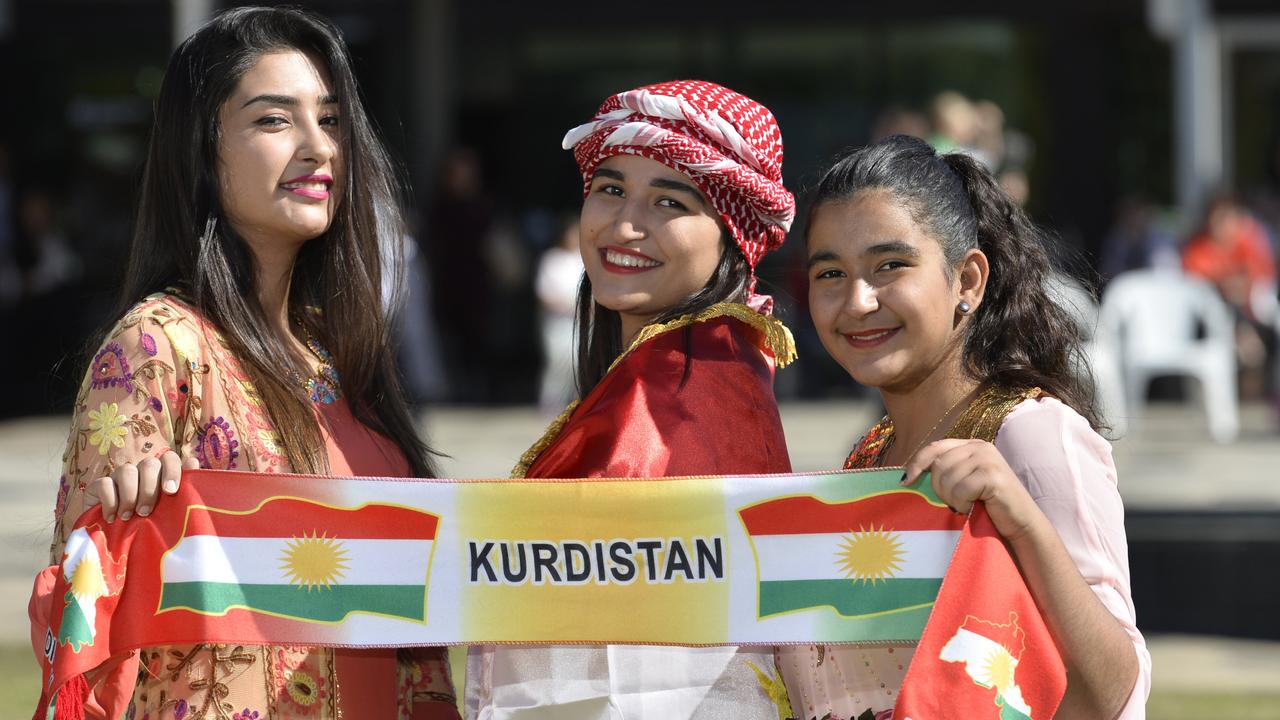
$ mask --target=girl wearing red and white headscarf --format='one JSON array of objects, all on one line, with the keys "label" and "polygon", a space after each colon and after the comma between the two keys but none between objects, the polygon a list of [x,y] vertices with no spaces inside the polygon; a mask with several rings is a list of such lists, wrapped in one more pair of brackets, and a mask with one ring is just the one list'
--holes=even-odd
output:
[{"label": "girl wearing red and white headscarf", "polygon": [[[584,180],[580,246],[585,268],[578,301],[578,398],[520,460],[513,475],[534,478],[633,477],[790,472],[791,468],[772,387],[773,371],[795,358],[790,331],[770,315],[772,299],[757,293],[754,270],[762,255],[780,246],[795,214],[795,200],[781,182],[782,138],[773,114],[755,100],[704,81],[679,81],[647,86],[608,97],[591,121],[568,132],[562,144],[573,151]],[[557,717],[561,719],[666,717],[774,720],[789,709],[770,649],[627,646],[478,647],[468,660],[467,717],[475,718]]]}]

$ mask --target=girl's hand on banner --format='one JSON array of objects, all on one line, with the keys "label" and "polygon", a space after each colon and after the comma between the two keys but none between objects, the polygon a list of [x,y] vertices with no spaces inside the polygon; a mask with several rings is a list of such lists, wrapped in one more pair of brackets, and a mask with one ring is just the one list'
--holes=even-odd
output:
[{"label": "girl's hand on banner", "polygon": [[115,468],[111,475],[97,478],[85,486],[87,503],[86,509],[97,503],[101,504],[103,517],[109,524],[117,518],[127,521],[135,514],[144,517],[150,514],[162,494],[171,495],[178,491],[182,469],[199,469],[199,461],[191,456],[184,460],[170,449],[159,457],[147,457],[136,464],[124,463]]},{"label": "girl's hand on banner", "polygon": [[944,439],[929,444],[916,453],[905,466],[903,485],[912,485],[926,472],[930,473],[933,488],[937,496],[957,513],[968,513],[975,501],[983,501],[993,523],[1004,538],[1011,542],[1024,536],[1037,521],[1044,519],[1034,501],[1004,458],[992,443],[974,439]]}]

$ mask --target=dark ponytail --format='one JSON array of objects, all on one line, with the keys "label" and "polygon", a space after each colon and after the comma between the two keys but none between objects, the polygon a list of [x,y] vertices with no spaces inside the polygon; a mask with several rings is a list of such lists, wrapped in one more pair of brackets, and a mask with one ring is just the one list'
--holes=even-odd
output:
[{"label": "dark ponytail", "polygon": [[810,217],[824,203],[846,199],[863,190],[883,188],[907,205],[913,218],[939,240],[950,269],[958,266],[967,251],[977,248],[986,255],[990,269],[982,303],[972,314],[964,339],[963,360],[967,372],[979,381],[1012,388],[1037,387],[1076,410],[1096,429],[1103,428],[1091,373],[1083,352],[1083,332],[1071,315],[1049,295],[1049,284],[1054,270],[1043,234],[999,186],[988,170],[964,153],[939,154],[919,138],[897,135],[845,155],[822,177],[810,207]]}]

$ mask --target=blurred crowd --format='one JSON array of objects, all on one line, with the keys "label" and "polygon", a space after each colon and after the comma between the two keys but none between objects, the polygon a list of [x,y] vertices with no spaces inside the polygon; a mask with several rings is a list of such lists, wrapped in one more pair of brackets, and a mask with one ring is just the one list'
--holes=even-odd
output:
[{"label": "blurred crowd", "polygon": [[[421,406],[434,402],[537,404],[548,414],[557,413],[572,396],[574,311],[582,267],[577,248],[576,192],[566,188],[563,207],[522,207],[518,198],[495,197],[478,148],[456,147],[445,155],[427,198],[420,198],[406,242],[408,292],[401,316],[401,362],[412,401]],[[85,345],[111,314],[127,244],[131,200],[125,171],[108,176],[89,174],[69,188],[48,187],[14,178],[7,147],[0,143],[0,317],[20,344],[3,352],[9,416],[62,411],[67,407],[84,364]],[[1064,274],[1062,283],[1093,308],[1081,313],[1083,323],[1097,322],[1097,297],[1084,289],[1095,285],[1104,297],[1109,282],[1130,272],[1156,270],[1202,280],[1212,286],[1230,313],[1241,397],[1249,401],[1280,398],[1276,246],[1280,221],[1280,151],[1266,185],[1243,194],[1220,192],[1205,200],[1201,216],[1188,221],[1145,197],[1117,197],[1114,221],[1096,256],[1085,259],[1090,278],[1079,282]],[[1025,205],[1035,192],[1030,182],[1036,150],[1028,134],[1008,124],[999,104],[946,90],[922,108],[892,106],[878,113],[865,140],[901,133],[924,138],[941,151],[966,152],[987,165],[1012,197]],[[818,397],[855,392],[840,369],[830,366],[805,313],[806,279],[802,267],[803,249],[795,234],[786,251],[761,268],[762,287],[777,297],[779,310],[796,335],[803,361],[778,376],[778,397]]]}]

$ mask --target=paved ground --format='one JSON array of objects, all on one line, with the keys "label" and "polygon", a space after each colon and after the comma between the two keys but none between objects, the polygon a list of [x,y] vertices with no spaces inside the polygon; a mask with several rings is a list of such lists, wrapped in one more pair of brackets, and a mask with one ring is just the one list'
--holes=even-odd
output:
[{"label": "paved ground", "polygon": [[[1264,407],[1245,408],[1241,440],[1228,446],[1207,442],[1203,416],[1192,407],[1163,405],[1149,408],[1128,436],[1115,442],[1115,454],[1125,503],[1131,509],[1223,508],[1244,509],[1280,508],[1280,436]],[[33,574],[44,561],[51,525],[50,512],[67,425],[66,418],[52,417],[0,422],[0,501],[5,522],[0,527],[0,644],[27,642],[25,607]],[[1150,637],[1156,668],[1156,687],[1280,693],[1280,643],[1180,636]],[[505,476],[520,453],[541,434],[547,420],[528,408],[441,408],[424,419],[432,444],[452,455],[440,461],[445,475],[456,477]],[[838,466],[859,433],[873,421],[877,409],[861,402],[784,404],[783,417],[795,469],[816,470]]]}]

